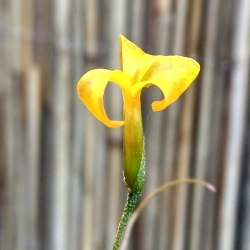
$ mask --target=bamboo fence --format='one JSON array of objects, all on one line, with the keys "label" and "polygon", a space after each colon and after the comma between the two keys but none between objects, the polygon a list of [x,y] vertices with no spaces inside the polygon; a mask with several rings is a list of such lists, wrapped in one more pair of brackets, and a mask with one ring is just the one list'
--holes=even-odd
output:
[{"label": "bamboo fence", "polygon": [[[150,104],[163,96],[157,88],[152,87],[142,92],[142,105],[144,129],[146,141],[146,179],[142,199],[154,189],[166,182],[180,178],[198,178],[213,184],[218,192],[213,193],[197,185],[182,185],[168,189],[153,199],[145,208],[131,231],[127,249],[148,250],[250,250],[250,49],[250,0],[108,0],[104,1],[98,0],[0,0],[0,250],[107,250],[111,249],[126,197],[126,189],[122,180],[122,140],[121,129],[108,129],[93,117],[82,104],[76,94],[76,83],[85,72],[93,68],[118,69],[118,34],[123,34],[148,53],[166,55],[177,54],[195,58],[201,65],[201,71],[196,81],[177,101],[164,111],[153,113]],[[109,118],[121,119],[122,101],[120,90],[111,83],[106,90],[104,100]]]}]

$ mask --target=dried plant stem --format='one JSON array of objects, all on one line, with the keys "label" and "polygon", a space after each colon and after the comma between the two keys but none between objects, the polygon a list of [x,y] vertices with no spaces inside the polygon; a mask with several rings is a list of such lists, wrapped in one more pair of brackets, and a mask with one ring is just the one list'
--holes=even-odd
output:
[{"label": "dried plant stem", "polygon": [[142,210],[147,204],[150,200],[158,194],[162,192],[166,189],[170,187],[182,184],[196,184],[205,186],[205,187],[214,192],[216,192],[216,189],[210,184],[204,181],[196,179],[177,179],[179,180],[172,181],[164,184],[158,188],[152,191],[139,205],[134,211],[128,223],[127,222],[127,227],[125,233],[123,241],[122,240],[121,250],[125,250],[128,242],[128,238],[130,234],[132,228],[135,222],[139,216]]}]

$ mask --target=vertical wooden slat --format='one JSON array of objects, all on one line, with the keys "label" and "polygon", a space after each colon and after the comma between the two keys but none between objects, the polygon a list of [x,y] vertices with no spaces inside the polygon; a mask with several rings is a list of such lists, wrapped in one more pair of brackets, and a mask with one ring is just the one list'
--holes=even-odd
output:
[{"label": "vertical wooden slat", "polygon": [[27,144],[26,148],[27,152],[27,164],[28,168],[26,173],[27,185],[26,193],[27,197],[27,206],[28,206],[26,211],[28,219],[28,227],[27,232],[29,236],[27,249],[39,249],[40,245],[40,241],[38,235],[38,196],[39,160],[40,144],[38,143],[40,139],[40,116],[41,112],[40,107],[41,94],[40,89],[40,71],[36,64],[30,66],[28,71],[29,73],[27,80],[26,89],[27,111]]},{"label": "vertical wooden slat", "polygon": [[[238,211],[238,216],[239,220],[237,228],[237,231],[238,241],[235,243],[240,246],[241,249],[246,250],[249,248],[250,243],[250,239],[249,235],[250,231],[250,181],[250,122],[249,103],[249,99],[248,102],[248,113],[247,124],[245,142],[246,147],[244,156],[245,160],[243,162],[243,170],[241,174],[241,179],[243,184],[241,187],[242,195],[240,199],[240,208]],[[249,93],[250,87],[249,89],[248,87],[248,95]]]},{"label": "vertical wooden slat", "polygon": [[243,145],[246,106],[248,83],[249,71],[249,36],[250,22],[249,18],[250,8],[250,2],[243,0],[238,2],[236,20],[234,32],[235,31],[233,47],[233,62],[232,75],[230,81],[229,104],[229,120],[227,144],[225,159],[225,166],[223,187],[222,194],[222,199],[220,219],[220,226],[219,249],[234,249],[236,224],[236,217],[239,188],[240,167]]},{"label": "vertical wooden slat", "polygon": [[[140,0],[135,1],[131,0],[129,2],[129,3],[127,15],[127,21],[126,19],[128,29],[127,30],[130,39],[132,39],[141,49],[144,44],[143,38],[144,36],[144,26],[145,28],[144,19],[144,12],[145,6],[147,3],[146,1]],[[147,15],[145,16],[148,16],[148,12]]]},{"label": "vertical wooden slat", "polygon": [[72,147],[70,151],[70,160],[69,183],[69,197],[68,206],[70,207],[69,211],[68,226],[68,249],[77,250],[81,249],[82,225],[82,199],[83,189],[82,184],[84,155],[84,144],[85,136],[84,138],[85,121],[84,116],[85,114],[82,103],[78,99],[76,91],[76,84],[83,73],[84,69],[83,55],[84,41],[83,31],[84,19],[82,13],[84,10],[84,6],[83,2],[79,0],[72,1],[71,17],[72,21],[71,25],[72,29],[72,35],[71,68],[71,80],[69,83],[72,87],[72,99],[73,97],[72,116],[71,141]]},{"label": "vertical wooden slat", "polygon": [[[10,42],[11,40],[6,28],[11,22],[11,4],[8,5],[1,2],[0,15],[1,22],[0,27],[1,34],[0,38],[1,42],[0,53],[0,72],[1,82],[0,86],[1,96],[1,112],[3,115],[1,121],[1,127],[5,130],[0,134],[2,135],[1,139],[4,148],[1,148],[2,153],[1,154],[5,153],[3,158],[1,160],[1,164],[5,164],[1,168],[2,185],[1,186],[1,198],[4,202],[2,204],[1,209],[3,209],[1,216],[2,222],[1,245],[1,249],[5,249],[10,250],[16,247],[15,240],[15,233],[16,235],[14,220],[14,190],[15,188],[13,180],[14,159],[13,156],[14,147],[13,136],[13,120],[11,90],[12,92],[12,79],[11,75],[12,69],[10,57],[11,52],[10,47],[11,43]],[[19,60],[19,55],[17,52],[17,60]]]},{"label": "vertical wooden slat", "polygon": [[36,249],[40,248],[40,241],[38,235],[38,190],[40,150],[40,135],[41,99],[40,70],[34,56],[35,40],[33,35],[35,19],[36,18],[33,14],[33,6],[32,1],[26,1],[22,7],[26,13],[23,17],[22,48],[22,52],[21,56],[23,73],[24,77],[22,85],[23,85],[24,92],[22,101],[24,106],[24,121],[26,125],[22,134],[23,135],[22,144],[24,149],[23,152],[23,157],[24,157],[22,170],[25,174],[24,176],[25,190],[23,196],[22,196],[25,201],[25,216],[23,216],[26,222],[26,230],[24,231],[26,236],[26,249]]},{"label": "vertical wooden slat", "polygon": [[[109,230],[107,233],[107,249],[111,249],[115,236],[116,232],[126,199],[125,197],[126,190],[122,180],[123,180],[122,169],[122,140],[121,142],[122,134],[122,127],[117,129],[107,129],[107,135],[108,149],[107,153],[108,185],[108,191],[109,195],[108,200]],[[118,44],[118,35],[121,34],[126,35],[126,26],[125,19],[127,11],[127,0],[110,0],[108,6],[108,10],[110,14],[108,21],[107,39],[109,52],[107,66],[110,69],[119,69],[120,67],[119,63]],[[121,91],[117,86],[111,85],[105,94],[108,101],[106,104],[107,111],[111,118],[121,120],[122,118],[122,100]]]},{"label": "vertical wooden slat", "polygon": [[[192,107],[192,90],[189,89],[189,93],[185,93],[185,94],[180,101],[178,109],[180,110],[177,126],[178,126],[178,135],[177,148],[175,164],[175,168],[173,176],[175,179],[182,178],[187,176],[187,172],[189,156],[189,150],[190,146],[189,142],[191,125],[191,121],[190,119],[192,116],[190,108]],[[186,187],[182,186],[173,191],[172,209],[171,232],[171,237],[169,245],[169,249],[177,250],[182,249],[184,242],[184,219],[186,208],[185,210],[186,196]],[[176,6],[175,32],[173,43],[173,54],[184,54],[185,36],[185,32],[188,6],[186,1],[177,1]]]},{"label": "vertical wooden slat", "polygon": [[[149,126],[150,134],[147,138],[146,143],[149,139],[148,151],[152,153],[149,154],[150,161],[148,165],[147,165],[151,173],[153,172],[158,175],[154,185],[156,186],[171,179],[173,163],[175,136],[175,124],[176,120],[174,118],[176,114],[175,109],[172,105],[169,108],[157,115],[152,112],[148,118],[149,118],[153,124],[147,123],[146,127]],[[153,54],[158,54],[167,55],[171,54],[170,48],[171,42],[171,37],[168,35],[172,32],[173,18],[172,1],[159,0],[153,2],[151,8],[151,14],[152,18],[150,26],[150,30],[152,51]],[[160,196],[154,200],[154,211],[151,204],[151,220],[150,224],[154,225],[151,230],[146,233],[152,237],[147,237],[151,242],[148,247],[149,249],[156,247],[153,242],[157,242],[157,249],[165,249],[169,241],[169,236],[168,232],[170,209],[169,201],[170,201],[169,192],[165,192],[165,194]],[[153,190],[152,185],[144,192],[147,193]],[[148,179],[145,181],[149,182],[151,178],[147,172]],[[155,98],[160,99],[159,92]],[[159,146],[159,148],[155,148],[155,144]],[[144,214],[144,218],[150,214]],[[156,124],[155,122],[156,117],[158,122]],[[148,96],[153,94],[148,92]],[[152,101],[154,98],[148,98]],[[155,154],[155,158],[151,156]],[[158,150],[157,154],[154,152]]]},{"label": "vertical wooden slat", "polygon": [[70,1],[63,1],[63,2],[55,0],[53,3],[53,15],[54,43],[53,51],[54,55],[54,71],[51,75],[51,83],[53,86],[51,95],[52,121],[52,144],[53,148],[52,157],[51,195],[50,216],[51,216],[50,227],[51,240],[50,245],[50,249],[57,250],[67,249],[67,238],[68,213],[69,177],[69,158],[70,126],[70,120],[68,119],[70,114],[70,97],[68,93],[71,91],[71,85],[69,85],[70,75],[70,57],[69,50],[70,42],[69,38],[70,32],[69,25]]},{"label": "vertical wooden slat", "polygon": [[212,247],[217,249],[219,237],[219,207],[221,199],[223,168],[225,157],[226,136],[228,123],[228,85],[230,74],[232,43],[232,28],[234,8],[232,8],[234,1],[229,2],[221,0],[218,6],[218,22],[216,35],[215,54],[215,63],[214,82],[215,86],[213,90],[212,115],[211,129],[213,132],[210,139],[211,143],[210,147],[211,153],[210,165],[216,169],[213,175],[215,185],[217,189],[214,210],[214,217],[212,223],[212,230],[213,234],[212,239]]},{"label": "vertical wooden slat", "polygon": [[[148,193],[157,187],[162,181],[162,157],[161,152],[162,144],[162,134],[161,125],[163,122],[163,112],[158,112],[156,113],[152,112],[151,103],[162,98],[162,94],[158,89],[151,87],[142,94],[142,101],[144,116],[144,127],[146,151],[146,172],[144,194]],[[169,49],[169,45],[168,43],[170,39],[167,39],[167,33],[170,29],[170,27],[166,27],[166,24],[170,25],[169,21],[170,19],[170,7],[168,1],[155,1],[150,7],[150,13],[146,14],[150,19],[149,23],[150,25],[149,34],[145,33],[147,47],[150,49],[147,53],[156,54],[166,54]],[[159,204],[161,197],[157,197],[152,203],[148,205],[143,214],[141,225],[142,227],[141,237],[143,239],[141,246],[144,249],[151,249],[156,247],[155,242],[159,242],[163,235],[165,239],[165,233],[161,230],[160,226],[164,225],[162,218],[159,217],[160,209]],[[145,226],[150,224],[150,227]]]},{"label": "vertical wooden slat", "polygon": [[[151,103],[154,101],[159,99],[160,94],[158,90],[154,89],[150,89],[146,92],[148,92],[147,100],[146,100],[148,109],[144,109],[145,114],[151,113],[147,121],[145,128],[145,136],[146,140],[145,140],[146,168],[146,172],[144,193],[146,194],[157,187],[159,182],[159,158],[160,146],[159,142],[161,137],[161,130],[156,128],[159,128],[161,123],[162,118],[162,114],[158,113],[152,113],[150,109],[151,109]],[[158,227],[156,222],[158,221],[157,215],[159,206],[157,205],[158,199],[155,199],[155,202],[150,204],[145,211],[143,218],[142,225],[142,236],[146,236],[142,242],[142,249],[153,249],[156,238]],[[151,225],[148,227],[144,225]]]},{"label": "vertical wooden slat", "polygon": [[[95,177],[97,152],[96,148],[98,145],[98,140],[102,139],[99,137],[100,133],[97,128],[97,122],[93,116],[87,110],[85,118],[85,127],[84,156],[83,179],[83,200],[82,211],[83,215],[82,228],[81,249],[95,249],[94,234],[95,230],[94,223],[94,217],[95,213],[98,213],[98,209],[95,208],[94,198],[96,182]],[[85,41],[84,48],[85,66],[83,73],[90,69],[95,68],[98,56],[98,38],[97,34],[98,30],[98,1],[90,1],[85,1],[84,16],[85,28],[84,33],[84,37]]]},{"label": "vertical wooden slat", "polygon": [[[215,40],[217,29],[217,23],[218,5],[219,1],[216,2],[209,2],[208,8],[204,8],[201,4],[199,7],[202,11],[202,6],[203,8],[203,21],[205,22],[202,27],[200,38],[203,43],[202,49],[204,53],[202,61],[200,77],[201,81],[199,84],[201,89],[198,108],[199,112],[197,131],[197,143],[195,147],[194,166],[190,166],[194,169],[194,177],[200,179],[206,180],[207,176],[207,172],[211,169],[215,169],[215,166],[211,166],[210,140],[212,131],[211,126],[212,121],[211,116],[212,115],[211,104],[213,101],[213,93],[212,91],[214,87],[213,77],[215,68]],[[207,249],[211,249],[211,231],[203,235],[203,228],[210,228],[206,230],[212,230],[211,225],[212,217],[204,216],[204,213],[209,211],[203,208],[209,205],[203,206],[208,201],[211,205],[212,200],[205,199],[205,195],[207,191],[195,185],[194,190],[194,197],[191,209],[192,222],[189,244],[190,242],[189,249],[195,249],[206,248],[206,244],[208,244]],[[209,206],[210,210],[214,207],[213,206]],[[206,181],[213,181],[210,179]]]},{"label": "vertical wooden slat", "polygon": [[[5,54],[3,60],[5,60],[4,64],[5,75],[6,105],[6,119],[7,157],[7,185],[6,187],[8,210],[6,214],[7,217],[6,222],[6,241],[5,241],[7,249],[23,249],[25,246],[25,227],[23,231],[22,229],[25,226],[22,220],[23,204],[19,194],[22,196],[23,187],[24,187],[22,182],[23,176],[20,171],[22,170],[21,146],[20,115],[19,109],[20,105],[20,79],[21,71],[20,48],[21,44],[19,39],[22,31],[21,24],[21,3],[17,1],[11,1],[5,5],[6,16],[4,24],[6,38],[4,45]],[[12,32],[7,32],[6,27],[10,26],[12,27]],[[11,58],[15,56],[16,60],[12,62]]]}]

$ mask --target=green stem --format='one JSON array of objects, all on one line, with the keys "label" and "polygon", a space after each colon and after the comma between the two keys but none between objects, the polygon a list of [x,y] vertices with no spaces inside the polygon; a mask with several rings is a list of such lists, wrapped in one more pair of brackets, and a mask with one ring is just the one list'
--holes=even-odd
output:
[{"label": "green stem", "polygon": [[145,160],[144,147],[144,142],[143,144],[142,155],[141,160],[139,172],[138,172],[133,192],[128,192],[127,198],[123,213],[118,227],[115,239],[112,250],[118,250],[125,230],[126,226],[131,215],[137,202],[141,196],[145,178],[145,164],[146,164]]},{"label": "green stem", "polygon": [[139,193],[128,193],[127,198],[127,199],[122,216],[120,221],[116,235],[112,250],[118,250],[121,242],[122,238],[124,232],[128,221],[134,209],[135,205],[140,197],[141,194]]}]

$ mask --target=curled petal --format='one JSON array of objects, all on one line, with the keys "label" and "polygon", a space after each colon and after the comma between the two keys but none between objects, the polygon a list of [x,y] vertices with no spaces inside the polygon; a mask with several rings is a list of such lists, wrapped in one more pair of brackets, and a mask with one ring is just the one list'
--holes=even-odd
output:
[{"label": "curled petal", "polygon": [[152,107],[153,111],[158,111],[162,110],[175,101],[188,87],[196,77],[198,75],[200,68],[199,64],[193,59],[180,56],[157,56],[158,59],[150,66],[140,82],[136,83],[133,87],[133,95],[139,95],[143,87],[147,87],[152,84],[158,86],[161,90],[163,94],[164,98],[160,101],[156,101],[152,103]]},{"label": "curled petal", "polygon": [[104,109],[103,100],[103,96],[107,83],[111,81],[118,85],[121,89],[123,95],[130,94],[131,88],[129,78],[125,74],[118,70],[112,71],[104,69],[95,69],[88,72],[84,75],[82,77],[79,81],[77,85],[77,92],[80,99],[88,109],[96,118],[109,127],[115,128],[123,125],[125,121],[119,121],[111,120],[108,118]]}]

